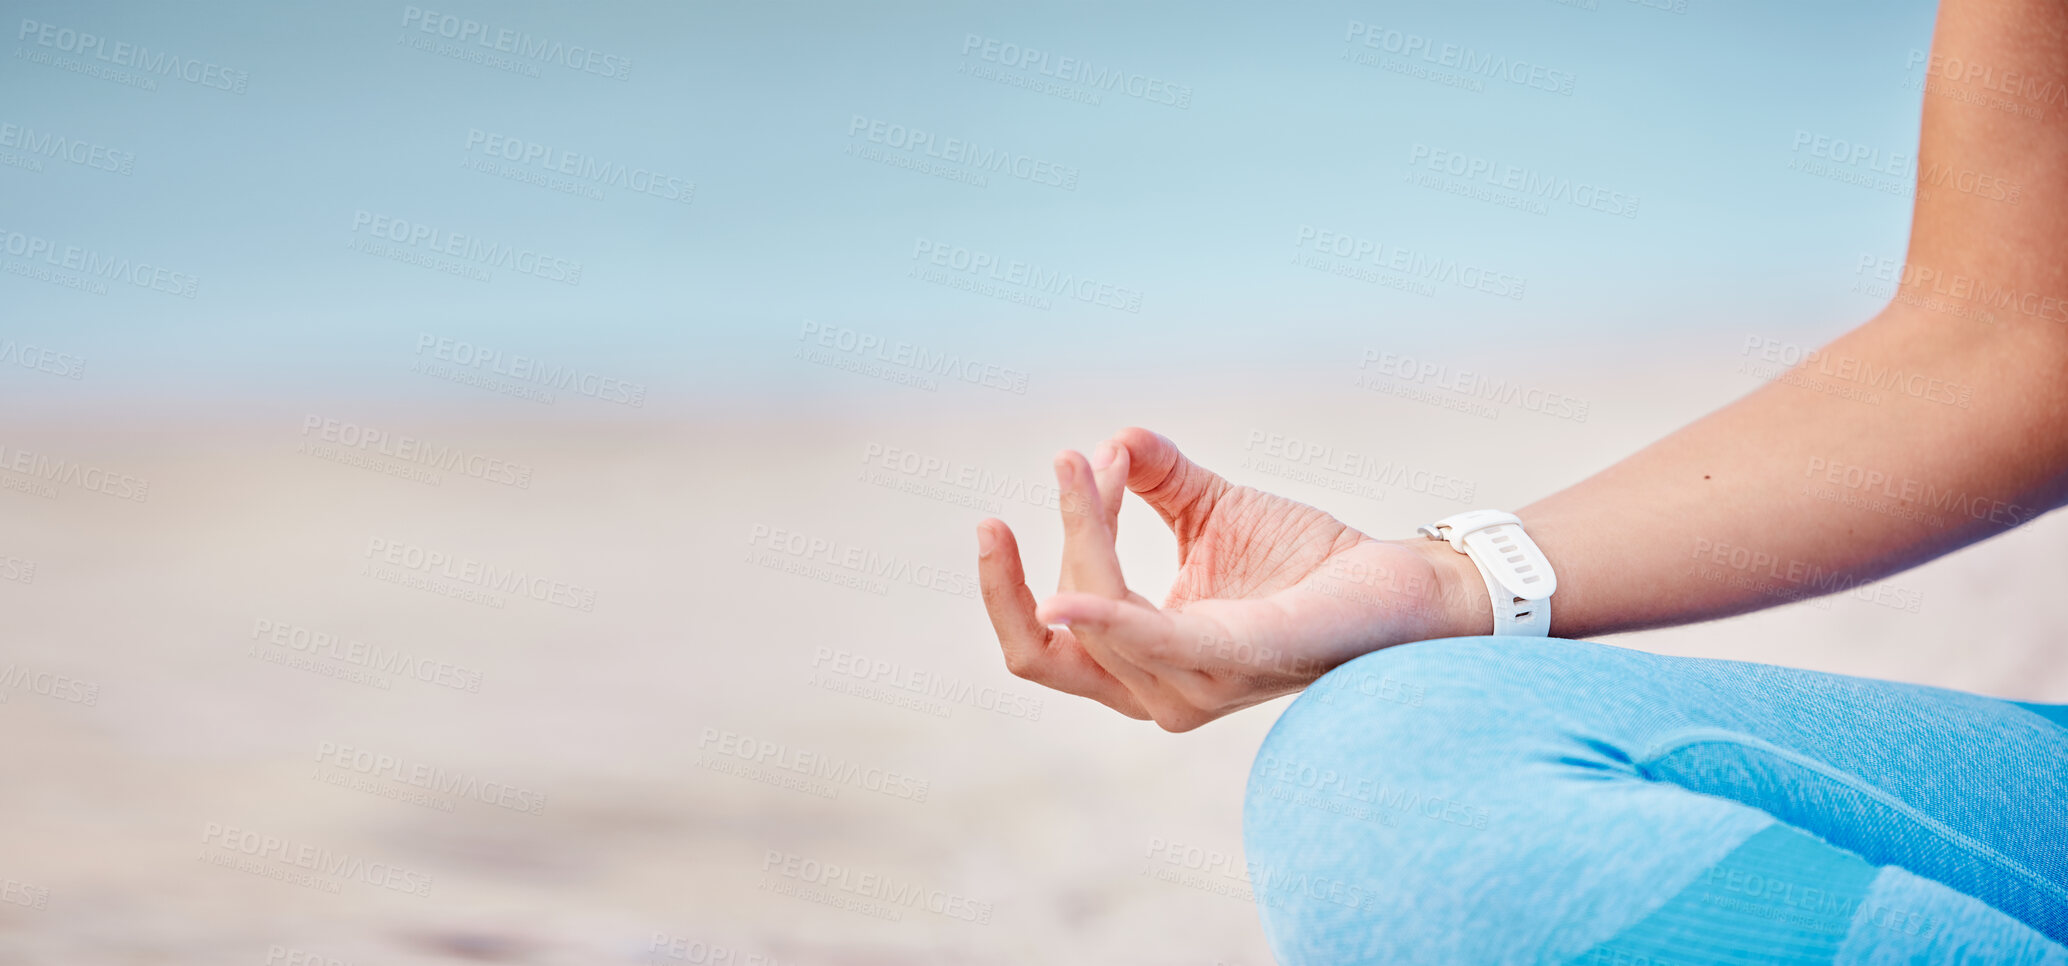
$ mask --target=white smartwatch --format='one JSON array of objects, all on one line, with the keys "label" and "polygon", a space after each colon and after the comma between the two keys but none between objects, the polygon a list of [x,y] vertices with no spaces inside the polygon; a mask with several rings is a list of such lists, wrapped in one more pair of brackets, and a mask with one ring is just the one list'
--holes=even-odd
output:
[{"label": "white smartwatch", "polygon": [[1556,578],[1548,559],[1523,529],[1519,519],[1509,512],[1479,509],[1456,514],[1417,528],[1419,532],[1433,539],[1444,540],[1473,561],[1485,581],[1492,604],[1495,635],[1548,636],[1551,618],[1550,599],[1556,588]]}]

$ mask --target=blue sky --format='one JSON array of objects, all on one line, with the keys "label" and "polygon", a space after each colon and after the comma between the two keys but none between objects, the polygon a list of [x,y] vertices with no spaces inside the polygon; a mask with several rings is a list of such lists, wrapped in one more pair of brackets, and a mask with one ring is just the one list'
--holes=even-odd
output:
[{"label": "blue sky", "polygon": [[851,384],[793,358],[806,323],[1026,370],[1310,366],[1365,346],[1572,345],[1755,330],[1829,336],[1875,307],[1850,289],[1863,255],[1901,256],[1910,211],[1905,178],[1821,163],[1812,144],[1868,145],[1880,165],[1914,154],[1919,98],[1910,52],[1928,47],[1933,7],[1922,3],[1594,2],[1044,5],[290,3],[208,4],[205,14],[151,4],[14,3],[0,66],[0,123],[16,130],[0,170],[0,338],[81,358],[81,379],[0,366],[0,398],[32,408],[88,399],[280,399],[306,393],[444,401],[455,387],[407,371],[426,333],[647,385],[656,400],[744,400],[846,392]]}]

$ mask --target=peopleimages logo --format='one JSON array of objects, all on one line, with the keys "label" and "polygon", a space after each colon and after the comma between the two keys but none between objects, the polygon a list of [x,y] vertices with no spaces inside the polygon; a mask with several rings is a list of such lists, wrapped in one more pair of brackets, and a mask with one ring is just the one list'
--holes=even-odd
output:
[{"label": "peopleimages logo", "polygon": [[1369,481],[1456,502],[1471,502],[1476,491],[1476,484],[1440,473],[1414,468],[1392,460],[1282,433],[1253,429],[1247,435],[1244,452],[1257,452],[1288,465],[1325,471],[1350,479]]},{"label": "peopleimages logo", "polygon": [[1502,80],[1522,86],[1568,96],[1572,94],[1576,78],[1572,73],[1451,43],[1440,43],[1421,35],[1351,19],[1346,30],[1345,41],[1474,76]]},{"label": "peopleimages logo", "polygon": [[[204,827],[202,842],[232,856],[238,855],[344,881],[356,881],[390,890],[418,896],[428,896],[434,880],[429,874],[285,838],[219,822],[207,822]],[[260,865],[245,870],[256,871],[267,867]],[[209,861],[211,854],[204,851],[202,858]]]},{"label": "peopleimages logo", "polygon": [[[250,638],[282,651],[266,653],[298,652],[311,658],[319,658],[375,672],[389,674],[470,693],[478,693],[485,675],[481,671],[410,653],[401,649],[342,637],[290,622],[261,617],[255,619]],[[248,653],[256,656],[260,653],[254,644]]]},{"label": "peopleimages logo", "polygon": [[891,341],[880,335],[833,324],[822,324],[806,318],[802,324],[798,341],[851,355],[857,359],[890,365],[937,377],[957,379],[970,384],[1025,395],[1028,383],[1029,373],[899,340]]},{"label": "peopleimages logo", "polygon": [[[768,777],[784,778],[778,784],[821,797],[836,798],[841,787],[852,787],[919,804],[925,804],[932,784],[929,780],[830,756],[824,753],[740,734],[729,729],[707,726],[702,729],[698,748],[707,752],[699,766],[756,780]],[[789,774],[802,777],[801,781],[788,781]],[[783,776],[772,776],[774,772],[790,773]]]},{"label": "peopleimages logo", "polygon": [[0,342],[0,365],[14,365],[76,380],[83,375],[83,358],[73,355],[9,339]]},{"label": "peopleimages logo", "polygon": [[1469,370],[1453,367],[1448,363],[1366,348],[1359,362],[1359,369],[1370,369],[1406,382],[1441,389],[1462,397],[1520,408],[1527,411],[1580,422],[1586,422],[1590,405],[1589,401]]},{"label": "peopleimages logo", "polygon": [[545,807],[549,796],[535,790],[479,777],[462,771],[326,740],[319,742],[316,757],[317,766],[329,766],[360,775],[427,790],[436,794],[477,801],[519,813],[540,814]]},{"label": "peopleimages logo", "polygon": [[83,490],[141,503],[148,501],[150,485],[148,480],[83,462],[22,449],[17,446],[0,444],[0,470],[59,484],[75,486]]},{"label": "peopleimages logo", "polygon": [[[1906,72],[1923,66],[1923,78],[1938,78],[1970,85],[1978,89],[2007,95],[2029,101],[2033,104],[2068,108],[2068,85],[2053,77],[2011,70],[1999,70],[1994,66],[1911,48],[1906,63]],[[2018,113],[2037,118],[2044,113],[2026,105],[2016,105],[2029,108]]]},{"label": "peopleimages logo", "polygon": [[1944,488],[1906,476],[1896,476],[1877,469],[1831,460],[1824,457],[1810,457],[1803,476],[1828,484],[1887,498],[1895,506],[1904,508],[1921,507],[1985,521],[2008,529],[2017,527],[2036,519],[2043,511],[1984,495],[1971,494],[1963,489]]},{"label": "peopleimages logo", "polygon": [[910,480],[934,483],[971,496],[1023,503],[1058,511],[1066,504],[1075,512],[1076,501],[1063,495],[1051,480],[998,473],[967,463],[899,447],[872,442],[866,444],[861,458],[864,468],[864,479],[875,483],[870,471],[877,469],[897,474]]},{"label": "peopleimages logo", "polygon": [[135,158],[134,153],[66,135],[0,121],[0,147],[14,148],[32,155],[123,175],[133,174]]},{"label": "peopleimages logo", "polygon": [[[1030,721],[1039,721],[1044,706],[1039,698],[977,684],[970,680],[951,677],[932,670],[907,665],[902,662],[819,645],[809,666],[831,677],[826,680],[844,680],[898,690],[928,701],[968,706]],[[947,716],[947,709],[942,707],[938,716]]]},{"label": "peopleimages logo", "polygon": [[144,46],[123,41],[110,42],[110,38],[24,17],[17,34],[17,40],[31,40],[39,46],[150,74],[174,78],[198,85],[243,95],[248,85],[249,72],[214,63],[149,49]]},{"label": "peopleimages logo", "polygon": [[507,593],[586,612],[595,610],[595,593],[592,589],[510,568],[503,568],[405,542],[372,537],[363,555],[368,559],[423,574],[456,581],[498,593]]},{"label": "peopleimages logo", "polygon": [[2006,287],[1997,282],[1959,271],[1948,271],[1864,252],[1857,260],[1855,274],[1900,286],[1909,294],[1924,294],[1943,297],[2001,311],[2011,311],[2055,323],[2068,323],[2068,296],[2058,296]]},{"label": "peopleimages logo", "polygon": [[192,299],[198,295],[198,280],[196,276],[124,257],[111,256],[76,245],[60,245],[50,239],[0,227],[0,252],[31,261],[40,261],[61,270],[81,273],[92,278],[119,281],[136,287]]},{"label": "peopleimages logo", "polygon": [[1108,65],[1099,65],[1082,58],[1065,55],[1055,55],[1050,52],[972,33],[965,36],[961,53],[1003,67],[1017,69],[1103,92],[1125,94],[1147,102],[1184,109],[1190,108],[1193,88],[1161,78]]},{"label": "peopleimages logo", "polygon": [[1560,202],[1621,217],[1634,218],[1639,213],[1640,199],[1637,195],[1520,166],[1417,142],[1411,147],[1409,165],[1515,192],[1527,199]]},{"label": "peopleimages logo", "polygon": [[1296,235],[1296,248],[1315,251],[1351,261],[1364,263],[1396,273],[1482,292],[1504,298],[1521,299],[1526,291],[1527,280],[1466,262],[1403,247],[1380,240],[1302,224]]},{"label": "peopleimages logo", "polygon": [[1878,174],[1906,176],[1914,171],[1915,158],[1903,153],[1886,151],[1876,146],[1797,129],[1790,151],[1833,163],[1853,166]]},{"label": "peopleimages logo", "polygon": [[73,678],[56,672],[28,668],[12,662],[0,669],[0,703],[6,703],[5,690],[22,691],[90,707],[97,706],[100,684]]},{"label": "peopleimages logo", "polygon": [[505,28],[493,28],[479,21],[411,6],[403,8],[402,26],[449,40],[536,61],[553,63],[563,67],[621,81],[629,80],[632,61],[627,57],[605,53],[579,45],[572,45]]},{"label": "peopleimages logo", "polygon": [[[556,257],[525,248],[486,241],[477,236],[449,231],[427,224],[355,208],[352,229],[355,236],[362,233],[374,239],[404,246],[403,254],[413,250],[460,259],[460,268],[473,269],[484,267],[501,268],[571,285],[579,284],[582,271],[581,262]],[[390,254],[377,247],[366,249],[371,254]],[[469,271],[472,276],[488,280],[479,272]]]},{"label": "peopleimages logo", "polygon": [[348,449],[355,449],[401,461],[524,489],[529,489],[533,469],[528,465],[510,462],[459,447],[431,443],[406,434],[392,434],[382,429],[308,413],[302,422],[300,435]]},{"label": "peopleimages logo", "polygon": [[845,866],[778,850],[767,850],[762,863],[762,871],[801,883],[837,891],[882,904],[894,913],[904,909],[913,909],[976,924],[990,924],[996,904],[867,870]]},{"label": "peopleimages logo", "polygon": [[687,179],[641,167],[607,161],[594,156],[470,127],[465,139],[465,149],[469,152],[535,167],[545,172],[567,176],[585,185],[605,185],[687,204],[694,200],[694,183]]},{"label": "peopleimages logo", "polygon": [[749,560],[779,569],[782,558],[787,557],[799,562],[820,564],[866,579],[869,586],[880,586],[882,581],[910,585],[972,600],[979,598],[979,584],[973,574],[915,562],[896,554],[885,554],[853,544],[758,523],[751,526],[748,543],[751,548],[776,556],[772,559],[750,555]]},{"label": "peopleimages logo", "polygon": [[547,363],[538,359],[456,339],[420,332],[416,341],[416,354],[420,357],[429,354],[432,358],[461,368],[505,377],[516,382],[558,389],[594,399],[638,408],[642,407],[647,394],[647,386],[571,366]]},{"label": "peopleimages logo", "polygon": [[[1748,362],[1754,360],[1786,368],[1767,372],[1751,369],[1750,373],[1766,379],[1776,379],[1806,388],[1821,389],[1809,376],[1823,376],[1858,385],[1964,409],[1970,408],[1976,387],[1971,384],[1949,381],[1921,372],[1910,371],[1842,353],[1834,355],[1827,351],[1754,334],[1747,337],[1741,351]],[[1871,393],[1858,393],[1852,397],[1876,405],[1881,400]]]},{"label": "peopleimages logo", "polygon": [[931,132],[856,114],[851,117],[847,136],[893,149],[911,152],[946,163],[1072,191],[1077,187],[1080,172],[1074,167],[953,136],[938,138]]},{"label": "peopleimages logo", "polygon": [[990,252],[942,242],[916,236],[911,259],[954,272],[960,276],[1018,287],[1024,291],[1015,294],[1026,295],[1035,293],[1067,297],[1091,304],[1137,314],[1141,312],[1143,295],[1140,291],[1015,258],[1004,258]]}]

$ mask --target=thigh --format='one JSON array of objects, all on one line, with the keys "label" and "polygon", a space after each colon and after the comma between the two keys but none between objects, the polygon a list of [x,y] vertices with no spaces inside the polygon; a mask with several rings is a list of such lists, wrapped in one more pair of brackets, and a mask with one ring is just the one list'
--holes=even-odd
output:
[{"label": "thigh", "polygon": [[1676,659],[1576,641],[1466,637],[1394,647],[1338,667],[1289,707],[1253,766],[1244,826],[1252,877],[1273,948],[1285,962],[1866,962],[1911,958],[2062,956],[2068,913],[2068,732],[2023,706],[1962,693],[1737,662]]}]

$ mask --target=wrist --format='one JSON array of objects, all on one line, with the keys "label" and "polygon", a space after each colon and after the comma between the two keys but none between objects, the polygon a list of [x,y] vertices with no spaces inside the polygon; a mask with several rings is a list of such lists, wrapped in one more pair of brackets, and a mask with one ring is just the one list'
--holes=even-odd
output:
[{"label": "wrist", "polygon": [[1492,604],[1484,579],[1470,557],[1455,550],[1445,541],[1422,538],[1391,541],[1419,554],[1431,567],[1433,574],[1429,599],[1425,601],[1425,612],[1421,640],[1486,635],[1493,633],[1494,622]]}]

